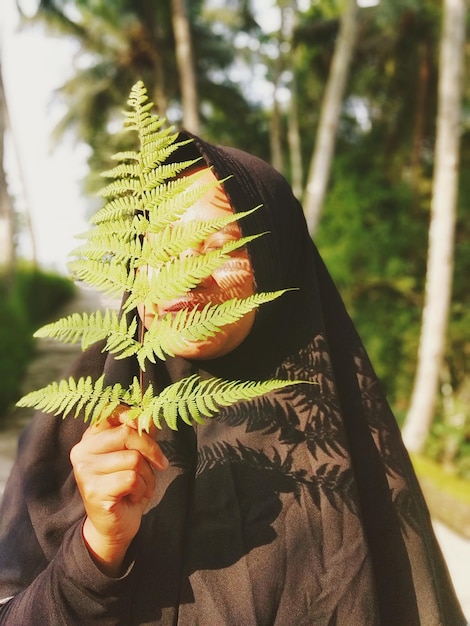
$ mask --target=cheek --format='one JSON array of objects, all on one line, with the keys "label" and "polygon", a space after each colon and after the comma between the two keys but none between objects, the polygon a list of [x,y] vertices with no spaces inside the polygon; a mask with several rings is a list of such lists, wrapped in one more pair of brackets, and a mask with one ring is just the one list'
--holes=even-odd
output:
[{"label": "cheek", "polygon": [[250,263],[248,259],[240,259],[236,258],[229,261],[222,267],[214,272],[213,277],[219,288],[229,297],[246,297],[254,294],[254,281]]},{"label": "cheek", "polygon": [[142,304],[138,304],[137,309],[139,316],[144,325],[148,330],[153,321],[155,317],[155,312],[152,308],[146,307]]}]

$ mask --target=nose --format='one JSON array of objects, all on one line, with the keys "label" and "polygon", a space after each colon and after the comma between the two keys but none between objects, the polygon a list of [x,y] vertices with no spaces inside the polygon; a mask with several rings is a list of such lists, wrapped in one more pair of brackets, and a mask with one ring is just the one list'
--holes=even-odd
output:
[{"label": "nose", "polygon": [[180,253],[180,259],[184,260],[184,259],[198,256],[199,254],[198,250],[197,250],[193,248],[188,248]]},{"label": "nose", "polygon": [[[201,279],[200,279],[199,283],[192,290],[203,289],[207,289],[215,284],[215,280],[212,274]],[[194,248],[188,248],[180,253],[180,260],[188,259],[192,257],[198,257],[201,253],[200,251]]]}]

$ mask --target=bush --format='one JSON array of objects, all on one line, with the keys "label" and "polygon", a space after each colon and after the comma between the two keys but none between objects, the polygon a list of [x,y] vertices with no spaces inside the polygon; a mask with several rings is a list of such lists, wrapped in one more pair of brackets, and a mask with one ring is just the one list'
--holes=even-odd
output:
[{"label": "bush", "polygon": [[75,287],[69,279],[32,268],[22,267],[17,269],[12,280],[0,275],[0,419],[6,414],[9,408],[20,396],[23,376],[34,347],[33,334],[36,329],[53,316],[56,310],[73,296]]}]

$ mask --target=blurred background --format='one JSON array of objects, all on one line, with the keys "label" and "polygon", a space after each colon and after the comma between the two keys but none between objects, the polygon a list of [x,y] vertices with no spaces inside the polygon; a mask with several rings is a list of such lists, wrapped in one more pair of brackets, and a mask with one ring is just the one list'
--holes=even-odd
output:
[{"label": "blurred background", "polygon": [[[385,388],[431,502],[445,522],[470,538],[470,289],[470,223],[467,215],[470,199],[470,98],[467,0],[77,0],[2,0],[0,25],[0,422],[19,396],[26,365],[34,355],[32,332],[76,293],[67,273],[67,256],[76,245],[73,237],[87,229],[87,221],[101,204],[96,193],[102,184],[99,174],[110,166],[110,155],[125,147],[130,138],[120,133],[123,111],[130,88],[139,78],[145,82],[156,109],[170,123],[200,134],[209,141],[236,146],[266,159],[286,176],[304,207],[309,228],[357,326]],[[451,499],[443,507],[440,493]]]}]

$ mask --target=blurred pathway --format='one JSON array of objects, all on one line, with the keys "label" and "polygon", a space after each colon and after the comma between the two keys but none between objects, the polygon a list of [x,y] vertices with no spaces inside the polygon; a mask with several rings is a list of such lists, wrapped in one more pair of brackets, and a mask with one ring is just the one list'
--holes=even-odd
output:
[{"label": "blurred pathway", "polygon": [[[66,344],[53,339],[36,339],[35,351],[25,374],[22,393],[25,394],[31,391],[45,386],[51,382],[59,379],[64,371],[81,353],[80,343],[74,344]],[[0,418],[0,498],[3,492],[5,483],[15,456],[18,436],[21,431],[32,417],[34,409],[14,407],[14,406],[7,415]],[[115,307],[116,303],[86,286],[77,286],[76,295],[54,316],[53,321],[74,313],[91,312],[108,307]]]},{"label": "blurred pathway", "polygon": [[[50,339],[38,339],[35,355],[28,368],[25,378],[23,393],[45,386],[53,380],[57,380],[65,369],[81,353],[80,344],[66,344]],[[463,538],[436,520],[434,524],[437,537],[443,551],[458,596],[467,619],[470,625],[470,540]],[[0,499],[15,456],[18,435],[32,416],[33,410],[14,407],[6,419],[0,420]],[[105,307],[116,307],[116,301],[107,300],[94,290],[84,287],[79,287],[76,296],[57,315],[56,319],[75,312],[92,312]]]}]

